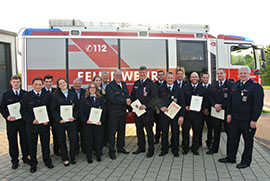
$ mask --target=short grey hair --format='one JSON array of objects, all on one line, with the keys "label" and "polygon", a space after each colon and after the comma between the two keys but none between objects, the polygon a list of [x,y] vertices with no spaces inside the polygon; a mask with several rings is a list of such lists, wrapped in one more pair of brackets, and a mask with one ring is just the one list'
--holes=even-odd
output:
[{"label": "short grey hair", "polygon": [[243,70],[247,71],[249,75],[251,73],[251,69],[247,66],[244,66],[239,68],[239,73]]},{"label": "short grey hair", "polygon": [[74,84],[76,81],[80,81],[78,82],[82,83],[82,80],[79,78],[75,78],[73,81]]}]

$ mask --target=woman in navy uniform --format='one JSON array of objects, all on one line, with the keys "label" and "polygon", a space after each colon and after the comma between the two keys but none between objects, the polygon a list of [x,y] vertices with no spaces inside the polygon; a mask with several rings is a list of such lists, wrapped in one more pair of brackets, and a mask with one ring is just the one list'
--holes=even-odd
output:
[{"label": "woman in navy uniform", "polygon": [[[72,164],[76,164],[75,157],[76,153],[77,135],[77,127],[75,120],[77,113],[77,108],[76,95],[70,90],[68,90],[66,80],[62,78],[61,78],[57,80],[57,90],[53,96],[53,98],[51,106],[53,114],[54,119],[56,122],[57,135],[59,143],[61,157],[64,164],[64,166],[69,166],[70,162]],[[71,105],[73,108],[73,117],[69,118],[68,120],[64,120],[61,116],[60,107],[66,105]],[[69,139],[70,149],[69,154],[68,154],[66,142],[66,131]],[[70,159],[69,157],[70,154]]]},{"label": "woman in navy uniform", "polygon": [[20,76],[15,75],[11,77],[10,82],[12,88],[7,91],[3,94],[3,96],[0,108],[1,113],[4,118],[5,118],[6,122],[7,132],[7,136],[9,144],[9,154],[11,158],[12,165],[12,169],[17,169],[19,165],[19,161],[18,159],[19,155],[18,140],[18,132],[20,136],[20,145],[22,154],[22,158],[23,162],[29,164],[30,160],[27,158],[29,153],[28,150],[27,146],[27,142],[25,128],[25,123],[23,119],[17,119],[17,121],[15,117],[10,116],[9,110],[8,109],[8,105],[10,105],[16,103],[20,103],[21,100],[24,94],[28,93],[20,88],[21,80]]},{"label": "woman in navy uniform", "polygon": [[86,152],[88,164],[93,162],[92,157],[93,147],[95,147],[96,154],[97,158],[97,161],[101,161],[102,148],[103,142],[103,128],[104,116],[104,112],[102,114],[101,118],[99,122],[92,122],[92,120],[89,120],[90,112],[91,112],[91,108],[97,108],[102,109],[102,111],[104,111],[104,107],[105,104],[104,97],[99,93],[97,84],[95,82],[91,82],[86,92],[86,95],[81,104],[81,114],[80,116],[83,123],[84,133],[85,133],[86,145]]}]

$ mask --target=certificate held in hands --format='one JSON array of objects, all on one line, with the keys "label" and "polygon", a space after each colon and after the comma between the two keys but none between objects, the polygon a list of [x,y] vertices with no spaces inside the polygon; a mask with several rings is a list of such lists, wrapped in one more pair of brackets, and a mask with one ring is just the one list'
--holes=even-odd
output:
[{"label": "certificate held in hands", "polygon": [[60,108],[60,115],[62,119],[66,122],[69,122],[69,119],[72,118],[73,118],[73,106],[71,105],[61,105]]},{"label": "certificate held in hands", "polygon": [[203,97],[199,96],[194,96],[194,94],[191,98],[190,109],[192,111],[200,112],[201,110],[202,103],[203,99]]},{"label": "certificate held in hands", "polygon": [[49,120],[46,106],[41,106],[33,108],[33,110],[35,118],[39,123],[40,124],[44,123],[49,122]]},{"label": "certificate held in hands", "polygon": [[140,101],[138,99],[136,100],[132,103],[131,102],[131,106],[132,108],[134,113],[139,117],[145,113],[147,111],[143,110],[141,110],[138,108],[142,105]]},{"label": "certificate held in hands", "polygon": [[225,118],[225,113],[224,109],[223,109],[218,112],[216,110],[214,107],[211,107],[211,116],[218,119],[224,120]]},{"label": "certificate held in hands", "polygon": [[172,101],[168,108],[168,111],[163,113],[165,114],[172,119],[174,119],[174,118],[181,108],[181,106],[180,106],[173,101]]},{"label": "certificate held in hands", "polygon": [[88,120],[92,121],[90,122],[94,124],[98,124],[99,121],[100,123],[102,113],[102,109],[92,107],[90,112],[89,119]]},{"label": "certificate held in hands", "polygon": [[17,103],[14,103],[7,106],[8,108],[9,113],[11,117],[15,117],[16,121],[17,120],[22,118],[20,111],[21,105],[18,101]]}]

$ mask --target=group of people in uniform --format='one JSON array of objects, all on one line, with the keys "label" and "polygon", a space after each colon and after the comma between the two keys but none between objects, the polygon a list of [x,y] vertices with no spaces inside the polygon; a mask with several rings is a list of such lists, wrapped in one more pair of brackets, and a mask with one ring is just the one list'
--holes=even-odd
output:
[{"label": "group of people in uniform", "polygon": [[[50,130],[53,136],[53,151],[55,155],[60,156],[65,167],[76,163],[76,156],[80,151],[85,153],[88,163],[93,163],[93,155],[96,156],[97,161],[101,161],[104,145],[109,147],[109,156],[112,160],[116,159],[116,153],[129,154],[125,147],[125,132],[127,111],[132,111],[130,104],[138,99],[141,103],[138,109],[146,111],[140,116],[135,115],[134,119],[136,127],[138,149],[132,153],[137,154],[146,152],[146,139],[148,144],[146,158],[154,157],[155,145],[161,141],[161,150],[159,157],[168,154],[170,148],[174,157],[179,157],[180,139],[180,127],[182,127],[182,154],[186,155],[190,151],[195,155],[199,155],[199,149],[203,143],[202,134],[205,122],[207,126],[207,136],[206,145],[208,149],[207,154],[216,154],[219,150],[221,132],[223,127],[227,136],[226,157],[217,160],[224,163],[235,163],[239,142],[242,134],[244,141],[244,151],[240,162],[236,168],[245,168],[251,165],[252,153],[256,123],[262,112],[264,92],[261,86],[250,79],[250,68],[244,67],[239,69],[239,81],[235,82],[226,79],[226,71],[221,68],[217,69],[217,80],[209,85],[209,75],[205,72],[201,76],[196,72],[191,73],[188,81],[184,80],[185,76],[183,70],[177,70],[176,75],[172,72],[158,71],[158,79],[155,83],[147,77],[148,69],[142,65],[139,69],[139,79],[134,84],[130,94],[126,84],[122,79],[122,70],[115,70],[113,80],[109,83],[109,73],[103,72],[101,76],[96,76],[86,89],[82,89],[82,79],[76,78],[73,82],[73,86],[68,89],[68,83],[63,77],[56,80],[57,88],[52,88],[53,78],[50,74],[43,78],[37,77],[32,80],[32,90],[28,92],[21,88],[21,78],[15,74],[10,80],[11,88],[3,94],[0,111],[6,121],[10,155],[13,169],[17,169],[19,165],[18,133],[19,135],[23,162],[30,165],[30,172],[34,173],[37,169],[37,149],[38,137],[40,137],[42,156],[45,165],[50,169],[54,168],[50,155]],[[35,117],[33,109],[40,106],[46,106],[50,122],[40,123]],[[22,119],[17,119],[9,114],[8,104],[20,103]],[[73,117],[67,120],[62,120],[60,107],[64,105],[71,105],[73,110]],[[193,111],[190,107],[193,95],[202,97],[201,111]],[[103,109],[100,121],[94,123],[89,117],[91,108]],[[168,107],[173,101],[181,107],[173,119],[167,116]],[[225,111],[224,119],[219,119],[211,116],[211,109],[217,112]],[[193,132],[191,148],[190,145],[190,128]],[[155,123],[156,129],[154,134],[153,127]],[[169,130],[171,130],[171,136],[169,141]]]}]

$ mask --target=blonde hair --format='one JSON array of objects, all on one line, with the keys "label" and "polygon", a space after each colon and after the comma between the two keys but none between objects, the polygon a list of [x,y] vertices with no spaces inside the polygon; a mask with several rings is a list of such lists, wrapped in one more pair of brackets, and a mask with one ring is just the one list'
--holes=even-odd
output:
[{"label": "blonde hair", "polygon": [[88,98],[90,95],[90,89],[91,85],[94,85],[96,89],[96,93],[95,91],[96,97],[100,97],[101,96],[99,90],[98,92],[98,87],[96,83],[93,81],[91,82],[90,82],[86,91],[85,97]]}]

